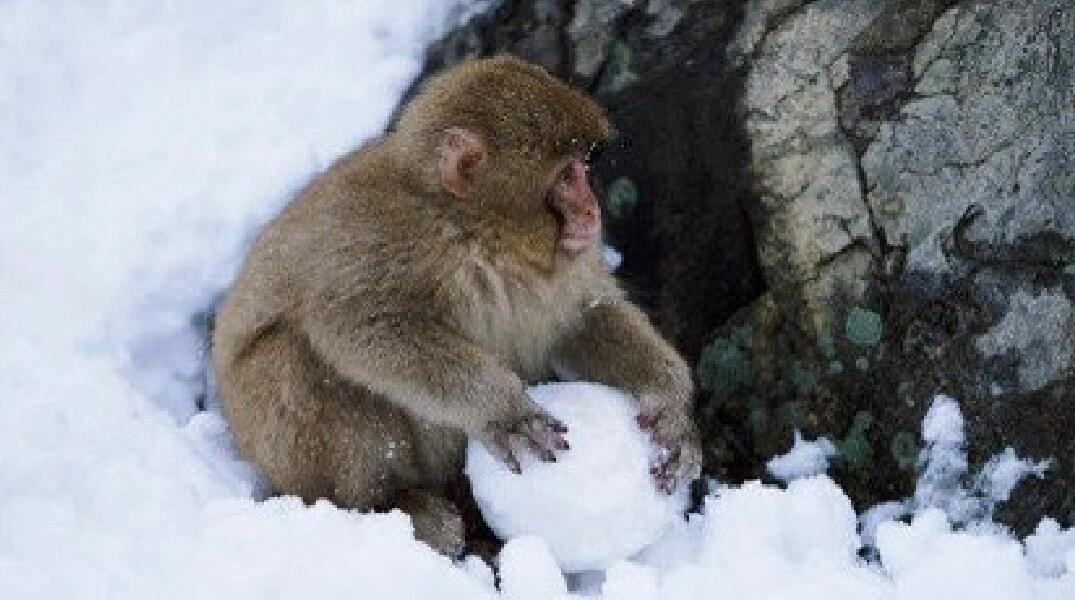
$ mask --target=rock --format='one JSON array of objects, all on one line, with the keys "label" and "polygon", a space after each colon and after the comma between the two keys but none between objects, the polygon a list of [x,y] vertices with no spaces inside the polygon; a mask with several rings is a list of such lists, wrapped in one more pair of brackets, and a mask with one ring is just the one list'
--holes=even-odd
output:
[{"label": "rock", "polygon": [[1075,195],[1070,157],[1075,129],[1075,95],[1072,59],[1075,7],[1069,2],[1043,0],[1014,6],[972,1],[947,10],[943,3],[815,2],[787,13],[788,2],[764,2],[785,15],[764,34],[741,34],[750,53],[743,104],[755,179],[759,255],[771,292],[725,325],[701,358],[729,356],[728,341],[745,328],[753,332],[750,347],[740,348],[748,365],[731,373],[756,372],[755,382],[712,385],[714,401],[749,425],[750,449],[760,457],[788,448],[793,427],[843,440],[838,476],[859,506],[907,493],[914,481],[914,428],[930,395],[942,391],[959,399],[967,415],[971,458],[979,464],[1008,444],[1027,456],[1057,458],[1045,485],[1029,481],[1036,493],[1015,494],[1004,516],[1025,533],[1044,512],[1071,520],[1075,509],[1075,435],[1051,423],[1075,417],[1075,405],[1063,402],[1075,385],[1071,349],[1075,334],[1071,301]]},{"label": "rock", "polygon": [[917,473],[918,428],[931,397],[940,392],[958,399],[965,414],[972,471],[1009,445],[1023,457],[1056,459],[1043,480],[1018,486],[1000,516],[1024,533],[1046,513],[1070,524],[1075,518],[1075,434],[1065,425],[1075,419],[1075,168],[1075,5],[1069,0],[964,0],[753,0],[739,3],[674,0],[523,0],[498,4],[430,49],[428,72],[469,56],[505,51],[523,54],[598,95],[622,133],[595,166],[606,201],[607,237],[625,258],[619,273],[662,328],[696,364],[709,471],[728,479],[764,476],[764,461],[790,447],[793,429],[832,439],[839,452],[833,473],[859,508],[910,494]]}]

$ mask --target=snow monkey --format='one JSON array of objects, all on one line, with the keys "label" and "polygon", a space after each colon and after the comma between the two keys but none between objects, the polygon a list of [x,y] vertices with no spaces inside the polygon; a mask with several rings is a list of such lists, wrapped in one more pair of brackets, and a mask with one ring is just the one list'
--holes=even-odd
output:
[{"label": "snow monkey", "polygon": [[697,475],[701,457],[691,414],[692,383],[689,368],[637,307],[629,303],[600,260],[600,207],[588,181],[587,152],[612,134],[611,124],[596,103],[538,67],[504,56],[466,62],[434,78],[405,108],[396,126],[384,137],[346,155],[315,177],[258,236],[218,315],[213,342],[213,363],[224,412],[242,453],[260,469],[277,491],[362,509],[401,508],[411,514],[417,536],[449,555],[462,550],[463,522],[447,491],[461,482],[466,439],[475,439],[517,473],[517,452],[532,452],[547,462],[568,449],[563,425],[528,399],[526,384],[555,377],[598,381],[631,392],[640,405],[639,423],[663,450],[652,468],[655,484],[668,491]]}]

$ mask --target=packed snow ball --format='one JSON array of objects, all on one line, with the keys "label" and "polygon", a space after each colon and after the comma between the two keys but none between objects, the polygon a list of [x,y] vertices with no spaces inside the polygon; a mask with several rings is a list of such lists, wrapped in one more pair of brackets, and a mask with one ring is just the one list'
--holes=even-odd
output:
[{"label": "packed snow ball", "polygon": [[516,448],[523,474],[514,474],[475,441],[468,446],[466,471],[483,516],[500,539],[509,540],[522,536],[535,536],[544,539],[561,569],[570,572],[602,569],[634,555],[653,542],[681,518],[687,503],[687,492],[684,488],[671,495],[660,493],[649,471],[655,447],[636,423],[637,410],[634,401],[624,393],[601,385],[588,383],[556,383],[532,387],[529,392],[533,400],[567,425],[570,450],[558,453],[556,463],[544,463],[523,448]]}]

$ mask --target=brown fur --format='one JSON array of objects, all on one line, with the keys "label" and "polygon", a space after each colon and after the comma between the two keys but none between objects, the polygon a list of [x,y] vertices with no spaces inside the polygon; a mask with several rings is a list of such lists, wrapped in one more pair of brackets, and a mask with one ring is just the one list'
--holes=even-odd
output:
[{"label": "brown fur", "polygon": [[[525,384],[560,374],[601,381],[637,393],[643,412],[655,418],[657,439],[683,447],[680,468],[696,470],[698,454],[688,413],[691,385],[688,367],[622,294],[600,263],[597,247],[571,257],[557,250],[557,221],[544,202],[550,165],[607,137],[612,131],[601,110],[590,99],[558,82],[542,70],[508,57],[463,63],[434,81],[407,107],[395,132],[346,156],[315,178],[259,236],[217,317],[213,361],[225,413],[242,452],[257,465],[279,491],[364,509],[402,506],[414,515],[417,534],[448,553],[461,549],[462,524],[443,494],[460,479],[465,437],[488,439],[493,426],[510,426],[541,412],[525,395]],[[489,153],[469,197],[457,199],[443,190],[436,171],[444,131],[454,126],[475,132],[488,143]]]}]

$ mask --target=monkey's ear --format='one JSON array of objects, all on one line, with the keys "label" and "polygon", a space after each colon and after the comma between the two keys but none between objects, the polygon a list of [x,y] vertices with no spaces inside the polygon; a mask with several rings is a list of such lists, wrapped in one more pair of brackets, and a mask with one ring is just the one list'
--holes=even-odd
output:
[{"label": "monkey's ear", "polygon": [[487,156],[486,145],[479,135],[466,129],[458,128],[450,128],[445,131],[441,151],[439,170],[441,183],[452,195],[458,198],[464,198],[469,195],[473,187],[475,172],[485,163]]}]

